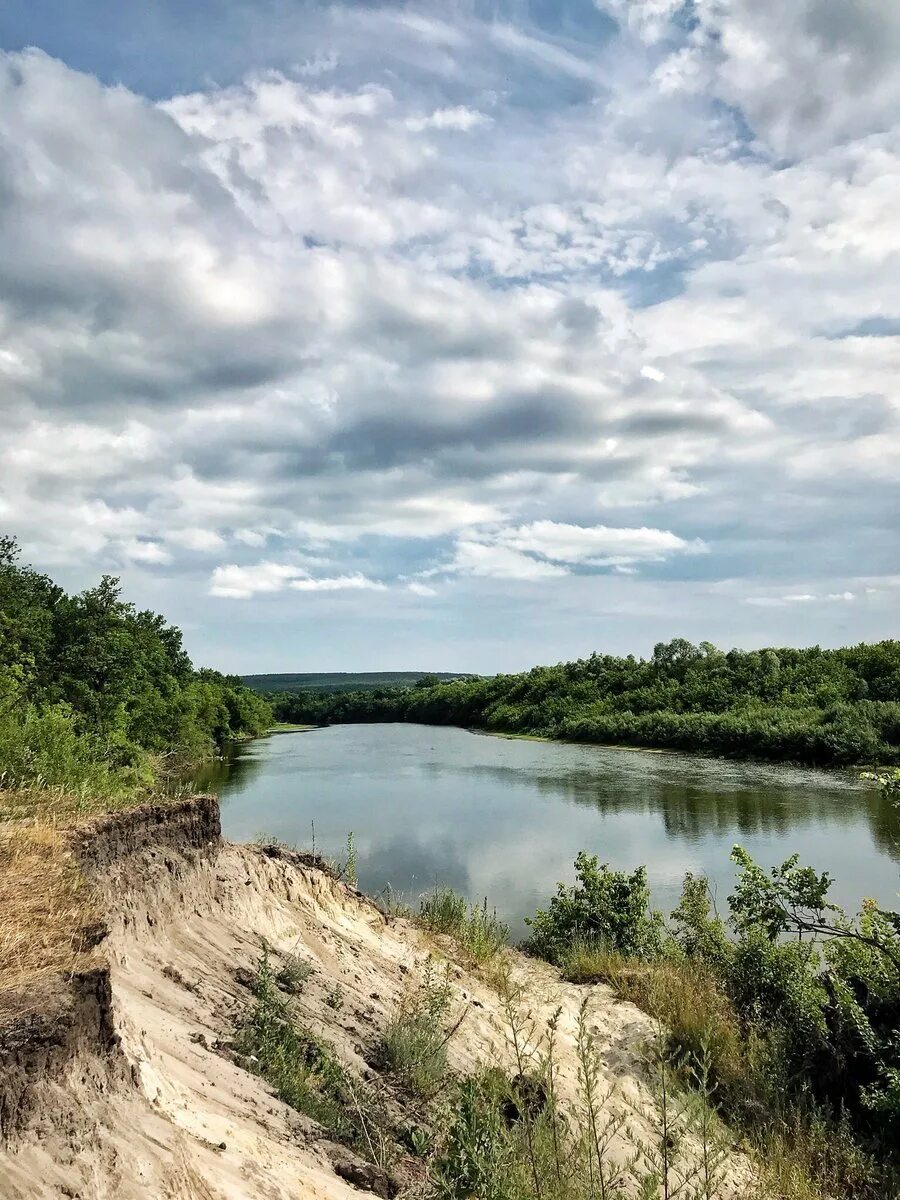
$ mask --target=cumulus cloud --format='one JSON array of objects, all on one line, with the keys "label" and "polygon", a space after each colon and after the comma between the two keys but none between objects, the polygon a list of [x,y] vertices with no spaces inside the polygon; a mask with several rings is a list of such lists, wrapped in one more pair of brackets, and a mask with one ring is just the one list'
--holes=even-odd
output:
[{"label": "cumulus cloud", "polygon": [[544,520],[519,526],[475,530],[471,537],[457,541],[452,559],[443,566],[430,569],[426,574],[433,575],[445,573],[505,579],[534,580],[553,579],[568,574],[573,566],[589,568],[612,567],[620,571],[631,571],[633,564],[662,562],[674,553],[704,553],[709,549],[699,538],[689,542],[668,531],[648,528],[617,528],[600,525],[589,527]]},{"label": "cumulus cloud", "polygon": [[454,557],[445,570],[463,575],[501,579],[529,581],[556,578],[568,574],[566,568],[552,563],[540,561],[516,550],[496,543],[491,543],[462,540],[456,544]]},{"label": "cumulus cloud", "polygon": [[171,562],[171,555],[164,547],[155,542],[136,539],[129,539],[119,543],[120,552],[127,558],[137,563],[160,565]]}]

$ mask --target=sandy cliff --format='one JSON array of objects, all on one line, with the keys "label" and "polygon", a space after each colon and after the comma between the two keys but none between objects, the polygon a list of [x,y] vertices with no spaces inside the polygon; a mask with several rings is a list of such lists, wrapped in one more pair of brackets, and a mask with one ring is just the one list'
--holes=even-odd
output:
[{"label": "sandy cliff", "polygon": [[[74,835],[70,851],[93,888],[104,920],[91,936],[95,946],[72,979],[50,978],[10,999],[0,1014],[0,1196],[5,1200],[70,1197],[86,1200],[231,1200],[359,1197],[359,1186],[384,1190],[383,1178],[367,1176],[355,1154],[331,1141],[322,1129],[275,1098],[265,1082],[239,1065],[231,1049],[234,1031],[253,1000],[246,983],[266,943],[274,954],[299,953],[314,969],[294,1003],[301,1023],[333,1044],[342,1063],[364,1079],[374,1077],[372,1051],[386,1022],[421,976],[430,957],[448,961],[458,1026],[448,1045],[450,1068],[461,1073],[510,1056],[502,1002],[493,986],[409,921],[388,916],[309,857],[273,848],[227,844],[221,841],[217,801],[200,797],[169,808],[148,808],[99,820]],[[640,1048],[654,1033],[649,1019],[599,986],[592,988],[591,1022],[600,1037],[602,1082],[614,1084],[637,1109],[649,1102]],[[525,987],[528,1006],[539,1030],[559,1007],[560,1087],[575,1092],[574,1034],[585,988],[563,983],[551,968],[513,954],[512,973]],[[416,1165],[398,1162],[390,1187],[416,1192]]]}]

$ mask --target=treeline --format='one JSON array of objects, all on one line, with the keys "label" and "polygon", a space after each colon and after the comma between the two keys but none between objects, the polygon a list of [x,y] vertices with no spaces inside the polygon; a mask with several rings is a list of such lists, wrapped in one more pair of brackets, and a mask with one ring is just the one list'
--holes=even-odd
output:
[{"label": "treeline", "polygon": [[[407,671],[399,672],[372,672],[294,673],[243,675],[241,679],[253,691],[266,694],[286,692],[311,692],[326,693],[368,691],[414,684],[423,677],[423,672]],[[427,676],[437,682],[460,678],[460,672],[439,673]]]},{"label": "treeline", "polygon": [[195,670],[182,644],[182,633],[156,613],[139,610],[121,598],[118,580],[105,576],[96,587],[71,596],[44,574],[20,562],[16,540],[0,536],[0,787],[44,785],[94,790],[152,784],[167,762],[198,760],[230,738],[260,734],[272,723],[271,706],[234,677],[210,670]]},{"label": "treeline", "polygon": [[464,726],[500,732],[532,734],[584,742],[644,746],[822,765],[889,764],[900,763],[900,641],[887,641],[833,650],[788,648],[723,652],[707,642],[696,645],[677,639],[657,645],[650,659],[593,654],[588,658],[516,674],[442,682],[426,678],[413,687],[328,695],[288,692],[269,696],[280,719],[308,723],[402,721]]}]

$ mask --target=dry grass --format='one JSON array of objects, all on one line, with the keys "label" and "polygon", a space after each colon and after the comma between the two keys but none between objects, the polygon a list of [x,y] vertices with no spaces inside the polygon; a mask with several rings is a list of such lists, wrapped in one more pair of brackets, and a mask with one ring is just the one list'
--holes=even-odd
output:
[{"label": "dry grass", "polygon": [[82,958],[86,943],[85,931],[97,921],[97,911],[75,865],[67,853],[65,835],[53,825],[32,821],[0,825],[0,963],[4,964],[0,989],[9,994],[19,992],[25,984],[52,973],[73,973]]},{"label": "dry grass", "polygon": [[161,803],[178,801],[191,793],[192,789],[182,784],[178,773],[169,777],[159,770],[160,787],[134,787],[96,791],[88,787],[74,788],[47,785],[40,779],[23,786],[4,786],[4,777],[0,774],[0,829],[7,822],[36,821],[53,826],[71,826],[86,818],[129,809],[148,802]]},{"label": "dry grass", "polygon": [[[137,793],[103,798],[90,793],[35,786],[27,788],[0,789],[0,1010],[20,1006],[25,986],[52,974],[71,974],[82,965],[100,914],[90,888],[85,883],[68,849],[69,831],[91,817],[136,806],[145,796]],[[160,803],[178,797],[154,796]]]}]

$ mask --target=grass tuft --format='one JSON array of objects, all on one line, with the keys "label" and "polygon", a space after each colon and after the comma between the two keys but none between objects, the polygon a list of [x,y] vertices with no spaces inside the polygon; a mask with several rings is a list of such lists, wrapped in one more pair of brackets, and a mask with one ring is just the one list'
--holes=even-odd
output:
[{"label": "grass tuft", "polygon": [[465,899],[449,888],[439,888],[421,898],[418,919],[419,924],[431,932],[449,935],[478,964],[487,963],[506,946],[508,937],[508,926],[497,917],[496,910],[489,910],[486,898],[483,904],[469,907]]},{"label": "grass tuft", "polygon": [[294,953],[289,953],[282,957],[281,964],[275,977],[276,985],[283,991],[292,995],[301,992],[305,984],[314,972],[311,964]]},{"label": "grass tuft", "polygon": [[346,1073],[329,1045],[295,1023],[288,1005],[280,994],[267,951],[260,958],[254,983],[255,1002],[238,1032],[234,1047],[247,1068],[266,1079],[284,1102],[321,1124],[334,1136],[352,1142],[358,1132],[351,1116],[351,1089]]},{"label": "grass tuft", "polygon": [[452,994],[448,978],[438,978],[429,959],[421,986],[405,999],[386,1027],[377,1054],[379,1065],[392,1074],[409,1091],[426,1098],[434,1095],[444,1081],[448,1066],[446,1045],[451,1032],[445,1028]]}]

